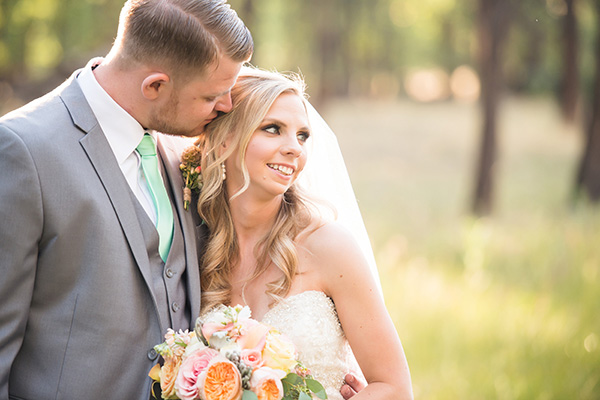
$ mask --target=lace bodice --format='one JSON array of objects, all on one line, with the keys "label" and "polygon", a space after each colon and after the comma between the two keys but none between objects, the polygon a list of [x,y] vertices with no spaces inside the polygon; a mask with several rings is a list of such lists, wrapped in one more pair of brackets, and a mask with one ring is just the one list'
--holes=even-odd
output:
[{"label": "lace bodice", "polygon": [[291,339],[297,347],[300,362],[309,368],[314,378],[318,380],[326,389],[328,398],[332,400],[343,399],[339,391],[342,385],[345,374],[351,370],[356,370],[355,362],[344,334],[341,327],[333,301],[325,293],[318,291],[308,291],[291,296],[277,304],[264,315],[262,322],[276,328]]}]

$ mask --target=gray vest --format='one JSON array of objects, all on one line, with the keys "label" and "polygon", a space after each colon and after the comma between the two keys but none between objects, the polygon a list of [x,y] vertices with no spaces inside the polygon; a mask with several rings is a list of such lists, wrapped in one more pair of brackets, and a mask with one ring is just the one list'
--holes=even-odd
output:
[{"label": "gray vest", "polygon": [[[158,251],[159,235],[153,223],[141,205],[132,193],[137,216],[144,238],[149,260],[153,287],[151,288],[157,303],[161,325],[165,334],[168,327],[175,329],[191,329],[191,310],[187,294],[187,287],[185,271],[186,266],[185,255],[185,245],[179,218],[176,208],[172,206],[174,221],[174,231],[172,244],[165,264],[161,258]],[[167,191],[172,203],[173,199],[168,180],[163,170],[163,177]]]}]

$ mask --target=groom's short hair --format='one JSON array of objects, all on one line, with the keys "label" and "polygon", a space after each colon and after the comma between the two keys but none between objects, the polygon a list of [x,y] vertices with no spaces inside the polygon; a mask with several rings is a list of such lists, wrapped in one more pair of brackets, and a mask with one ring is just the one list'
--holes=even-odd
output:
[{"label": "groom's short hair", "polygon": [[253,41],[249,31],[237,14],[225,0],[128,0],[122,9],[119,22],[119,29],[116,41],[121,47],[121,54],[126,62],[131,61],[165,67],[175,74],[184,73],[201,74],[223,54],[237,62],[247,61],[253,53]]}]

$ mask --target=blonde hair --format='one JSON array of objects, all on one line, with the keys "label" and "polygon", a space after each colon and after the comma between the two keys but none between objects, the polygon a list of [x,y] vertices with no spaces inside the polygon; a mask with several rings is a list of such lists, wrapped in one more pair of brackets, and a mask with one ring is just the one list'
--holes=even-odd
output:
[{"label": "blonde hair", "polygon": [[153,65],[166,68],[169,74],[182,77],[198,75],[205,72],[207,68],[217,61],[220,54],[224,54],[236,62],[243,62],[249,59],[253,51],[253,42],[250,32],[236,13],[225,0],[127,0],[121,12],[117,37],[115,43],[120,49],[120,60],[124,67],[131,62]]},{"label": "blonde hair", "polygon": [[[232,111],[220,117],[208,125],[205,133],[197,143],[203,149],[202,166],[203,187],[198,200],[198,212],[207,225],[210,234],[201,257],[202,310],[206,310],[220,303],[229,304],[231,297],[230,277],[234,266],[239,259],[239,249],[228,201],[248,188],[249,176],[245,164],[245,154],[249,141],[274,102],[283,93],[293,93],[305,99],[305,83],[296,75],[287,76],[254,68],[244,67],[231,93],[233,105]],[[311,204],[294,183],[286,192],[272,229],[258,243],[255,249],[257,256],[257,266],[251,280],[263,273],[272,262],[283,274],[282,278],[268,284],[267,293],[274,301],[288,293],[297,270],[298,262],[295,240],[300,232],[307,228],[312,218]],[[221,164],[237,149],[241,161],[245,184],[237,193],[229,194],[223,182]],[[229,139],[227,149],[222,153],[222,145]]]}]

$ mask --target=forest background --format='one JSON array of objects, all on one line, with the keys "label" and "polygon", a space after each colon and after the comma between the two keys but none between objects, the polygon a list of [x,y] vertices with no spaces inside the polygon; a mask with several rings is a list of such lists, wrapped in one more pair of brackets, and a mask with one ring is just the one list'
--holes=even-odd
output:
[{"label": "forest background", "polygon": [[[257,47],[251,63],[264,68],[301,72],[308,82],[311,99],[337,134],[378,261],[386,302],[408,355],[417,399],[600,399],[600,213],[596,203],[600,193],[600,31],[600,2],[591,0],[233,0],[229,1],[251,29]],[[122,0],[0,0],[0,115],[54,88],[91,57],[105,55],[114,37]]]}]

